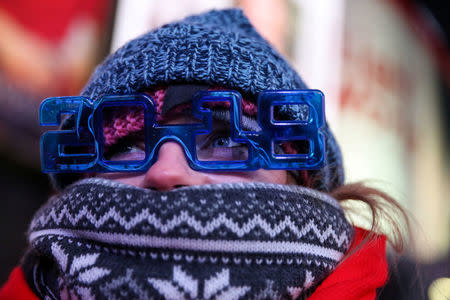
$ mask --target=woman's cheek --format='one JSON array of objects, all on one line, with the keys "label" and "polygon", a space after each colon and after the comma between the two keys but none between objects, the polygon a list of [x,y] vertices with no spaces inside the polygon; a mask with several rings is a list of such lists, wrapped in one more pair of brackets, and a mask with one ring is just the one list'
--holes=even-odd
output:
[{"label": "woman's cheek", "polygon": [[247,171],[224,173],[204,173],[205,175],[212,184],[219,183],[226,183],[249,182],[259,182],[279,184],[288,184],[288,176],[287,171],[281,170],[267,170],[261,169],[254,171]]}]

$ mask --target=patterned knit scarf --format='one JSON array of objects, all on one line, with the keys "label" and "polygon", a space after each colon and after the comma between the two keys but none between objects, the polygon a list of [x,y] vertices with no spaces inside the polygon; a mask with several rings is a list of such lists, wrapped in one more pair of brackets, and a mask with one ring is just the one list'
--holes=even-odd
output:
[{"label": "patterned knit scarf", "polygon": [[324,194],[304,187],[257,183],[244,183],[209,185],[180,188],[169,192],[161,192],[137,188],[103,179],[93,178],[80,181],[66,188],[61,194],[50,199],[48,203],[37,212],[30,225],[29,236],[31,247],[24,259],[24,268],[27,280],[35,293],[44,299],[282,299],[304,299],[338,264],[351,243],[353,231],[336,200]]}]

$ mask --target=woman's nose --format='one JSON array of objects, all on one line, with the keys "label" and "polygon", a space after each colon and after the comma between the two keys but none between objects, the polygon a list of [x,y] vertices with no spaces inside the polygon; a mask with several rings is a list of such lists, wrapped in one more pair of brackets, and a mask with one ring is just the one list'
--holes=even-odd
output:
[{"label": "woman's nose", "polygon": [[144,176],[142,184],[144,188],[149,188],[164,191],[168,191],[178,187],[185,186],[207,184],[207,177],[202,173],[191,169],[186,159],[185,154],[181,146],[175,142],[166,142],[160,147],[157,160],[148,170]]}]

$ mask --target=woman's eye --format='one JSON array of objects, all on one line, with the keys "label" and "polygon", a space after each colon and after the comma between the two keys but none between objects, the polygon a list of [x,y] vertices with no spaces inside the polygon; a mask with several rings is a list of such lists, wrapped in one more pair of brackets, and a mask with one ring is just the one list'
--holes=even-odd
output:
[{"label": "woman's eye", "polygon": [[146,148],[134,143],[120,143],[113,146],[104,154],[105,158],[112,161],[127,160],[145,160],[145,149]]},{"label": "woman's eye", "polygon": [[211,144],[212,147],[237,147],[241,145],[241,144],[235,142],[230,138],[232,137],[218,137],[213,140]]},{"label": "woman's eye", "polygon": [[242,161],[248,159],[248,150],[247,145],[243,144],[233,141],[227,132],[215,132],[217,133],[204,137],[198,136],[197,143],[197,152],[196,150],[197,158],[201,161]]},{"label": "woman's eye", "polygon": [[140,148],[135,145],[128,145],[124,147],[123,148],[121,151],[117,152],[123,154],[127,153],[130,153],[142,151]]}]

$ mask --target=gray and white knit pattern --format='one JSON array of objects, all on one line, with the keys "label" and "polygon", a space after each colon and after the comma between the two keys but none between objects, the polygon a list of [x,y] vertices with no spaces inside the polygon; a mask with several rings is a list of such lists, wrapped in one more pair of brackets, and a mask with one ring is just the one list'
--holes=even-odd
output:
[{"label": "gray and white knit pattern", "polygon": [[102,179],[95,178],[81,181],[69,187],[39,210],[30,225],[29,238],[32,246],[25,260],[27,279],[33,289],[40,297],[74,299],[182,299],[294,299],[306,297],[334,268],[344,255],[351,243],[353,231],[336,200],[324,194],[303,187],[258,183],[226,184],[186,187],[167,192],[147,190]]}]

